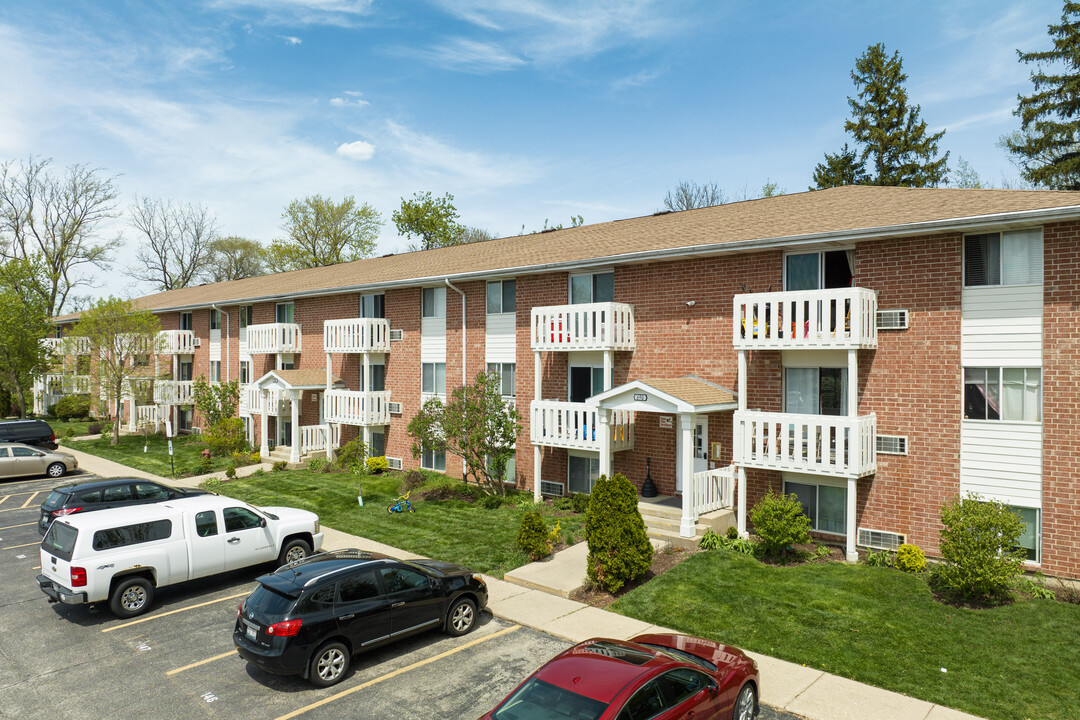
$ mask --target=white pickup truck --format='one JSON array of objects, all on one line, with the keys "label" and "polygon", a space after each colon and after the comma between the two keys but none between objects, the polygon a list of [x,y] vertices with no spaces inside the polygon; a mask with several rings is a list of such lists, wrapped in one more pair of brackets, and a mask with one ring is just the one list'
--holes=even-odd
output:
[{"label": "white pickup truck", "polygon": [[41,574],[36,577],[40,587],[52,603],[85,604],[109,601],[112,612],[119,617],[132,617],[148,610],[156,588],[276,560],[281,565],[300,559],[321,549],[323,538],[317,515],[308,511],[282,507],[258,508],[224,496],[210,495],[184,498],[155,504],[123,507],[57,518],[40,544]]}]

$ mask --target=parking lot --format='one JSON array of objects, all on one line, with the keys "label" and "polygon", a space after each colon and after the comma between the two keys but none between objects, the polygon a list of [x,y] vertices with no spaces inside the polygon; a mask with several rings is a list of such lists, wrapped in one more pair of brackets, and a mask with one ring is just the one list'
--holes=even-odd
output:
[{"label": "parking lot", "polygon": [[[191,718],[195,717],[270,718],[478,718],[542,663],[569,645],[567,641],[485,615],[472,633],[456,639],[434,631],[357,657],[346,679],[332,688],[318,689],[299,678],[272,676],[246,664],[234,652],[231,634],[238,606],[265,568],[249,569],[160,590],[149,614],[128,620],[117,619],[104,607],[50,605],[34,580],[39,571],[38,506],[57,482],[44,479],[0,483],[0,637],[0,719],[34,718]],[[762,718],[790,718],[767,710]]]}]

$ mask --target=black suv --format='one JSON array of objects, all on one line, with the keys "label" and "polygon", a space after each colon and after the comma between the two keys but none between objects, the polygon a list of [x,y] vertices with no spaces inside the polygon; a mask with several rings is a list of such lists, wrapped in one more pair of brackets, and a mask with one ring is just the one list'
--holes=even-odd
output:
[{"label": "black suv", "polygon": [[39,534],[44,535],[55,518],[76,513],[129,505],[155,503],[183,497],[210,494],[206,490],[173,488],[153,481],[136,478],[113,478],[104,480],[71,484],[54,488],[41,505],[38,526]]},{"label": "black suv", "polygon": [[56,441],[55,435],[51,427],[45,421],[37,419],[29,419],[27,420],[20,420],[0,421],[0,442],[13,442],[26,444],[54,450],[58,447]]},{"label": "black suv", "polygon": [[273,674],[300,675],[319,687],[331,686],[343,678],[349,667],[352,655],[429,629],[440,628],[454,637],[470,632],[476,623],[477,613],[486,607],[489,593],[481,576],[458,564],[429,560],[398,560],[381,554],[351,549],[318,554],[286,565],[258,579],[259,586],[240,604],[233,639],[242,658]]}]

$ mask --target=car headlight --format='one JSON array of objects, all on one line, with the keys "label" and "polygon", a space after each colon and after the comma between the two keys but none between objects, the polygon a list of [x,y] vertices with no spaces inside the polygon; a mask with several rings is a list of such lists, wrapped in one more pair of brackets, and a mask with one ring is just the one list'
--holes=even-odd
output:
[{"label": "car headlight", "polygon": [[486,587],[486,583],[482,576],[478,574],[472,574],[472,578],[479,583],[482,587]]}]

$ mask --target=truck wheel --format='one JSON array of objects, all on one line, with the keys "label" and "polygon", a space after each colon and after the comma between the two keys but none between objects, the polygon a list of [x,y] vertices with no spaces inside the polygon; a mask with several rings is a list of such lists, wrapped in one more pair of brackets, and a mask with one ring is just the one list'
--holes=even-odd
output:
[{"label": "truck wheel", "polygon": [[286,542],[283,546],[278,559],[278,565],[285,565],[289,563],[305,559],[311,554],[312,549],[308,542],[302,539],[295,538]]},{"label": "truck wheel", "polygon": [[350,665],[350,654],[345,645],[339,642],[332,642],[318,649],[312,657],[309,672],[309,681],[313,684],[320,687],[328,687],[340,681],[344,676]]},{"label": "truck wheel", "polygon": [[154,588],[151,582],[144,577],[134,576],[120,582],[114,589],[110,599],[110,608],[114,615],[121,618],[129,618],[140,614],[146,611],[152,602],[154,594]]}]

